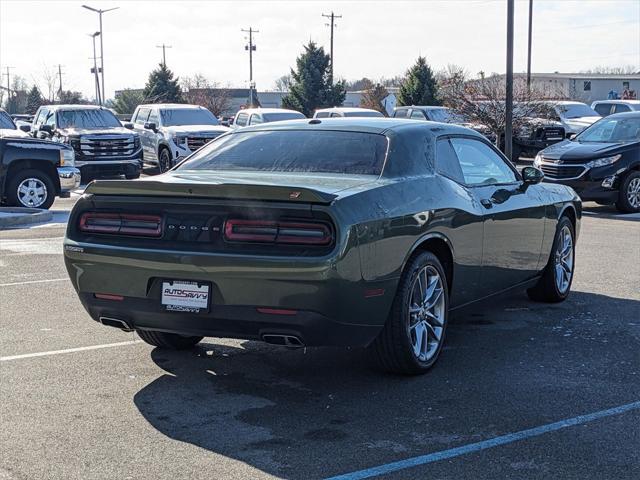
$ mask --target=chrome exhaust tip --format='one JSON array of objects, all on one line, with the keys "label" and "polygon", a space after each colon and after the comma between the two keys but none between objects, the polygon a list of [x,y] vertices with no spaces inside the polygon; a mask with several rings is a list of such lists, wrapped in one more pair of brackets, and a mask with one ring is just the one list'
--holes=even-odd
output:
[{"label": "chrome exhaust tip", "polygon": [[299,337],[293,335],[279,334],[263,334],[261,339],[265,342],[270,344],[284,346],[290,348],[303,348],[306,346]]},{"label": "chrome exhaust tip", "polygon": [[127,321],[115,318],[109,317],[99,317],[100,323],[104,325],[120,329],[126,332],[130,332],[134,330],[128,323]]}]

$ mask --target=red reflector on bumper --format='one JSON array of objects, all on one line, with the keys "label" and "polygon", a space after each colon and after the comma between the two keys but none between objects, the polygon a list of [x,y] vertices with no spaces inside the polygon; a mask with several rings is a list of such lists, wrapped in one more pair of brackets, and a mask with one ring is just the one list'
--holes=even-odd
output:
[{"label": "red reflector on bumper", "polygon": [[124,300],[124,296],[109,294],[94,293],[94,297],[98,299],[107,300],[118,301],[122,301]]},{"label": "red reflector on bumper", "polygon": [[376,297],[384,295],[385,291],[386,290],[382,288],[378,288],[376,289],[371,289],[365,290],[364,295],[365,298],[369,298]]},{"label": "red reflector on bumper", "polygon": [[297,314],[297,310],[282,309],[264,308],[256,308],[259,313],[275,315],[293,315]]}]

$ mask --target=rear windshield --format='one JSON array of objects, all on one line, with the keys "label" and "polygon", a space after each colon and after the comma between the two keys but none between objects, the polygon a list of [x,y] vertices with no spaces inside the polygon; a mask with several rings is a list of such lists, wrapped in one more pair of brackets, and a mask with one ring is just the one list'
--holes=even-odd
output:
[{"label": "rear windshield", "polygon": [[83,109],[79,110],[67,110],[59,111],[57,119],[59,128],[83,128],[120,127],[121,123],[111,111],[99,109]]},{"label": "rear windshield", "polygon": [[179,168],[191,170],[213,170],[284,172],[306,172],[380,175],[383,166],[387,148],[387,139],[384,135],[355,132],[317,130],[313,131],[285,130],[267,131],[239,132],[221,137],[195,153]]},{"label": "rear windshield", "polygon": [[263,114],[263,119],[264,117],[265,122],[271,122],[306,118],[302,113],[296,112],[281,112],[277,113],[267,113]]},{"label": "rear windshield", "polygon": [[161,110],[161,113],[163,126],[201,125],[219,125],[217,118],[208,110],[204,109],[186,109],[171,109]]}]

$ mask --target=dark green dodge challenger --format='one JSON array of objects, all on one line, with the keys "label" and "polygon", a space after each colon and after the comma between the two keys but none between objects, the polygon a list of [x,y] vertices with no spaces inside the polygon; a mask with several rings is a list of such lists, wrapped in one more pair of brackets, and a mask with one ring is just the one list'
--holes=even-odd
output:
[{"label": "dark green dodge challenger", "polygon": [[188,348],[207,336],[255,339],[286,346],[365,346],[383,369],[404,373],[422,373],[435,362],[442,347],[450,311],[513,287],[527,288],[532,299],[551,302],[563,301],[569,293],[574,270],[574,251],[581,215],[581,201],[568,186],[540,183],[543,173],[530,166],[521,175],[486,139],[472,130],[447,124],[394,119],[353,119],[288,121],[247,128],[221,136],[163,175],[139,181],[98,181],[90,184],[71,212],[64,247],[66,267],[83,304],[93,319],[107,325],[137,332],[143,340],[158,347]]}]

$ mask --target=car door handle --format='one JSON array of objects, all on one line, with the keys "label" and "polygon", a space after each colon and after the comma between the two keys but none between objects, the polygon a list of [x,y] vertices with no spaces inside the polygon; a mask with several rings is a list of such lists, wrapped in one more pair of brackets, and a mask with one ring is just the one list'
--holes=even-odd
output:
[{"label": "car door handle", "polygon": [[484,207],[488,209],[492,208],[493,204],[492,200],[490,199],[483,199],[479,201]]}]

